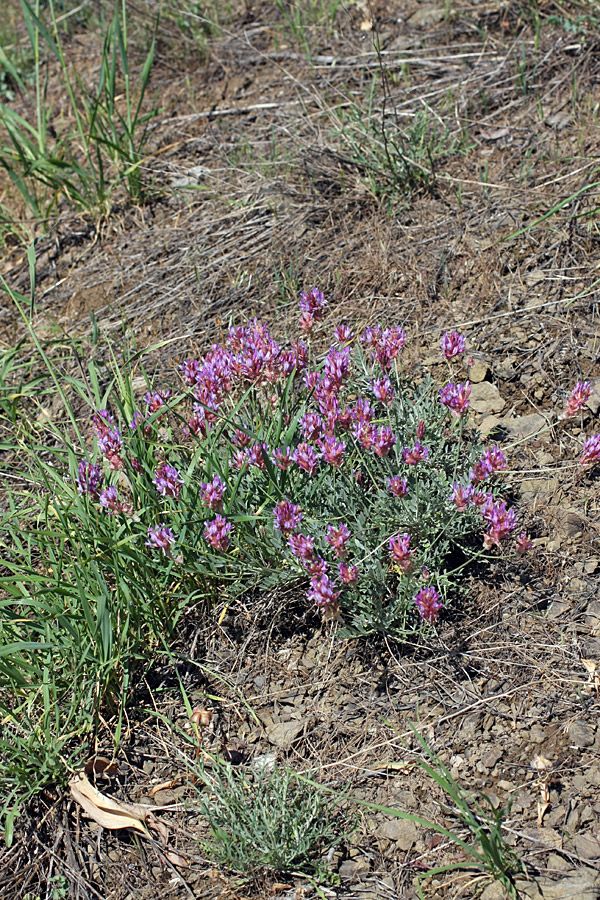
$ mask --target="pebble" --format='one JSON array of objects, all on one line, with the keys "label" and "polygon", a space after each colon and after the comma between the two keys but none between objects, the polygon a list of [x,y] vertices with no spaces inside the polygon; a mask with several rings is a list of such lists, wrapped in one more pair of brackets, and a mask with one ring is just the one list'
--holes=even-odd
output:
[{"label": "pebble", "polygon": [[417,829],[414,823],[408,820],[399,819],[394,817],[383,822],[377,829],[375,833],[377,837],[387,839],[396,843],[399,849],[406,851],[410,850],[417,838]]},{"label": "pebble", "polygon": [[507,403],[501,396],[497,386],[485,381],[471,385],[470,404],[470,408],[476,412],[490,414],[500,412]]},{"label": "pebble", "polygon": [[516,883],[517,890],[528,900],[599,900],[600,896],[599,882],[600,876],[595,870],[588,868],[582,868],[571,874],[556,881],[544,878],[537,881],[527,881],[518,879]]},{"label": "pebble", "polygon": [[595,735],[595,729],[588,725],[582,722],[573,722],[569,727],[568,733],[570,742],[574,746],[582,748],[588,747],[594,745]]}]

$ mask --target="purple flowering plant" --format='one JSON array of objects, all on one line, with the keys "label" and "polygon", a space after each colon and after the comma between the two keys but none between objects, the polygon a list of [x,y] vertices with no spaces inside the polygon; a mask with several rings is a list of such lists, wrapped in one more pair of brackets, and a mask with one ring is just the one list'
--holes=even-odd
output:
[{"label": "purple flowering plant", "polygon": [[315,331],[325,329],[326,298],[313,287],[300,297],[301,338],[287,346],[276,341],[267,325],[256,320],[230,329],[225,339],[199,359],[184,359],[180,366],[180,389],[150,387],[141,398],[130,393],[94,415],[95,451],[92,462],[78,460],[75,489],[100,528],[125,536],[157,583],[178,585],[175,607],[186,592],[242,592],[253,584],[265,588],[297,582],[309,606],[341,622],[342,634],[384,633],[404,638],[434,625],[456,592],[466,559],[498,553],[516,542],[516,517],[499,494],[498,477],[507,462],[499,447],[484,447],[467,420],[470,386],[458,377],[465,340],[454,331],[441,344],[440,361],[447,360],[455,379],[440,387],[429,377],[409,378],[401,363],[406,334],[399,326],[372,325],[359,334],[347,325],[336,327],[326,353],[317,356],[312,347]]}]

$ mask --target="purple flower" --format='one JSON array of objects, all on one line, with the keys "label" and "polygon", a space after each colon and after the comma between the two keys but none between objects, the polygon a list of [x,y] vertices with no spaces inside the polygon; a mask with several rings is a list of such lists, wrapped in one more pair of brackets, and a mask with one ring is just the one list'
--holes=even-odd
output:
[{"label": "purple flower", "polygon": [[314,547],[314,538],[298,533],[294,533],[289,536],[288,543],[293,554],[303,560],[307,560],[312,559]]},{"label": "purple flower", "polygon": [[157,526],[148,526],[148,540],[144,543],[153,549],[157,549],[161,550],[162,554],[166,556],[170,556],[172,547],[175,542],[175,536],[172,530],[165,523],[161,523]]},{"label": "purple flower", "polygon": [[350,343],[353,339],[353,334],[350,328],[347,325],[343,324],[338,326],[334,330],[334,334],[337,341],[340,346],[346,345]]},{"label": "purple flower", "polygon": [[323,379],[325,384],[331,389],[338,391],[348,374],[350,361],[350,348],[347,347],[341,350],[334,348],[331,349],[326,357],[323,369]]},{"label": "purple flower", "polygon": [[345,442],[338,441],[334,436],[328,436],[319,442],[323,459],[328,463],[334,467],[339,468],[342,463],[342,456],[346,446]]},{"label": "purple flower", "polygon": [[345,584],[354,584],[358,578],[358,569],[356,565],[350,565],[344,562],[339,562],[338,568],[340,580]]},{"label": "purple flower", "polygon": [[430,450],[418,441],[417,440],[412,448],[405,448],[402,452],[404,462],[408,465],[414,465],[426,459]]},{"label": "purple flower", "polygon": [[516,525],[516,517],[514,511],[506,508],[506,502],[502,501],[495,504],[491,495],[481,509],[482,515],[488,524],[488,530],[484,535],[484,545],[486,549],[490,549],[495,545],[500,547],[500,541],[512,531],[513,531]]},{"label": "purple flower", "polygon": [[110,430],[110,426],[114,424],[114,417],[106,410],[100,410],[93,415],[93,420],[98,436],[100,436]]},{"label": "purple flower", "polygon": [[327,575],[324,574],[319,576],[314,576],[311,580],[311,585],[307,595],[309,601],[314,602],[320,609],[328,609],[335,608],[341,592],[335,590],[333,583]]},{"label": "purple flower", "polygon": [[78,492],[81,494],[87,494],[94,499],[98,498],[104,477],[100,467],[82,460],[78,467],[78,473],[76,481]]},{"label": "purple flower", "polygon": [[287,445],[285,448],[276,448],[273,453],[273,457],[277,467],[283,470],[287,470],[292,462],[292,449]]},{"label": "purple flower", "polygon": [[455,331],[446,331],[441,340],[441,348],[444,356],[448,361],[464,351],[466,344],[464,336]]},{"label": "purple flower", "polygon": [[339,527],[337,528],[332,525],[328,525],[328,531],[326,539],[337,557],[342,558],[344,557],[347,551],[347,543],[351,535],[350,530],[345,523],[341,523]]},{"label": "purple flower", "polygon": [[450,382],[439,390],[440,402],[451,410],[455,415],[460,416],[466,411],[469,405],[469,399],[471,391],[471,387],[469,381],[462,383],[456,383]]},{"label": "purple flower", "polygon": [[389,548],[391,552],[393,561],[400,569],[403,574],[409,573],[412,569],[413,565],[413,558],[415,551],[409,548],[411,538],[411,534],[405,534],[401,536],[397,535],[393,536],[389,539]]},{"label": "purple flower", "polygon": [[589,381],[583,382],[576,382],[576,384],[566,403],[565,409],[561,417],[564,419],[572,417],[584,406],[586,402],[593,393],[593,389]]},{"label": "purple flower", "polygon": [[106,428],[98,435],[98,445],[100,450],[108,462],[111,470],[117,471],[123,468],[123,461],[120,455],[123,447],[123,441],[120,432],[117,428]]},{"label": "purple flower", "polygon": [[135,431],[139,425],[143,424],[144,420],[144,416],[137,409],[134,413],[129,425],[130,430]]},{"label": "purple flower", "polygon": [[400,499],[406,496],[408,492],[408,485],[407,478],[397,475],[388,479],[388,490],[395,498]]},{"label": "purple flower", "polygon": [[309,575],[316,576],[325,575],[328,568],[327,562],[320,556],[315,556],[317,557],[310,558],[304,561],[304,566]]},{"label": "purple flower", "polygon": [[225,486],[218,475],[215,475],[212,482],[200,483],[200,490],[203,502],[211,510],[217,512],[222,510],[222,504],[225,488]]},{"label": "purple flower", "polygon": [[316,413],[306,413],[300,420],[300,426],[304,437],[306,441],[312,441],[316,440],[321,436],[323,423],[321,417]]},{"label": "purple flower", "polygon": [[516,548],[517,556],[521,557],[533,548],[533,544],[525,532],[522,532],[519,537],[516,543]]},{"label": "purple flower", "polygon": [[104,508],[109,515],[113,515],[123,513],[130,516],[133,512],[132,507],[128,504],[119,500],[116,487],[112,486],[108,486],[100,492],[99,499],[100,505]]},{"label": "purple flower", "polygon": [[305,442],[303,442],[298,444],[293,456],[294,460],[299,467],[308,472],[309,475],[313,475],[318,465],[318,459],[314,447]]},{"label": "purple flower", "polygon": [[474,490],[472,486],[466,487],[454,481],[453,486],[453,492],[451,498],[450,498],[457,508],[458,512],[464,512],[472,502]]},{"label": "purple flower", "polygon": [[300,506],[292,504],[289,500],[285,499],[274,508],[273,512],[275,519],[275,527],[285,534],[292,532],[298,527],[303,517]]},{"label": "purple flower", "polygon": [[212,521],[205,521],[204,535],[206,542],[213,548],[218,551],[223,552],[227,550],[230,541],[229,535],[233,529],[233,524],[229,522],[221,515],[217,515]]},{"label": "purple flower", "polygon": [[474,483],[478,483],[485,480],[495,472],[505,468],[506,464],[506,459],[502,451],[499,447],[496,446],[485,451],[481,458],[475,465],[473,469],[470,473],[470,480]]},{"label": "purple flower", "polygon": [[322,318],[323,310],[327,303],[322,292],[313,286],[309,291],[302,291],[299,302],[301,311],[307,316],[311,316],[313,320],[318,321]]},{"label": "purple flower", "polygon": [[367,328],[361,337],[362,342],[371,349],[372,356],[376,359],[383,369],[389,368],[391,361],[398,358],[400,352],[405,342],[405,334],[402,328],[396,326],[392,328],[384,330],[379,324],[375,326]]},{"label": "purple flower", "polygon": [[375,431],[373,435],[373,443],[372,448],[376,455],[383,457],[387,456],[394,445],[397,439],[388,426],[385,426],[380,429]]},{"label": "purple flower", "polygon": [[152,414],[165,405],[171,393],[169,389],[164,390],[160,390],[152,392],[146,392],[144,400],[148,407],[148,414]]},{"label": "purple flower", "polygon": [[594,435],[585,440],[582,453],[580,458],[580,462],[583,466],[594,462],[600,459],[600,434],[597,435]]},{"label": "purple flower", "polygon": [[183,379],[186,384],[191,387],[196,383],[201,373],[201,364],[196,360],[188,359],[180,367]]},{"label": "purple flower", "polygon": [[374,382],[372,386],[373,393],[376,399],[388,406],[390,406],[395,395],[389,378],[387,376]]},{"label": "purple flower", "polygon": [[249,465],[258,468],[262,471],[266,471],[266,466],[264,454],[268,452],[267,445],[263,442],[261,443],[256,443],[250,448],[245,451],[245,457]]},{"label": "purple flower", "polygon": [[175,498],[180,498],[182,486],[184,482],[178,471],[168,463],[164,463],[156,469],[153,481],[159,494]]},{"label": "purple flower", "polygon": [[439,613],[443,605],[435,588],[433,587],[419,589],[414,599],[417,608],[422,619],[430,624],[436,621],[439,616]]},{"label": "purple flower", "polygon": [[374,412],[367,399],[363,398],[358,398],[351,410],[352,418],[355,423],[360,424],[364,424],[371,423],[374,417]]}]

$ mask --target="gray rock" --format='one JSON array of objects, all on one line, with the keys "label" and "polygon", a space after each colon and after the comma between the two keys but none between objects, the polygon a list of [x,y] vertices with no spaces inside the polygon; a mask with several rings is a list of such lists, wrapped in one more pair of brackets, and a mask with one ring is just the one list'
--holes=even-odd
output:
[{"label": "gray rock", "polygon": [[436,24],[444,19],[445,13],[443,5],[425,5],[409,17],[407,23],[413,26],[422,26]]},{"label": "gray rock", "polygon": [[498,881],[494,881],[487,886],[480,896],[480,900],[506,900],[509,896],[502,885]]},{"label": "gray rock", "polygon": [[500,412],[507,403],[501,396],[497,386],[485,381],[477,384],[472,384],[470,398],[470,408],[477,412],[488,414]]},{"label": "gray rock", "polygon": [[266,728],[266,734],[270,743],[283,749],[288,749],[304,729],[304,723],[291,720],[291,721],[275,723]]},{"label": "gray rock", "polygon": [[473,384],[484,382],[489,371],[489,365],[482,360],[477,359],[473,361],[473,365],[468,368],[468,375],[469,381]]},{"label": "gray rock", "polygon": [[510,438],[517,440],[532,436],[546,425],[546,420],[542,415],[535,413],[522,416],[502,419],[501,425],[506,429]]},{"label": "gray rock", "polygon": [[345,860],[339,867],[339,874],[341,878],[352,879],[362,878],[370,869],[370,861],[361,855],[352,859]]},{"label": "gray rock", "polygon": [[417,829],[414,823],[410,821],[394,817],[383,822],[376,830],[376,837],[383,838],[396,842],[398,848],[404,851],[410,850],[417,838]]},{"label": "gray rock", "polygon": [[533,881],[517,880],[516,885],[518,892],[530,900],[600,900],[600,874],[591,868],[582,868],[565,877],[556,880],[544,879]]},{"label": "gray rock", "polygon": [[596,729],[582,722],[575,721],[569,727],[568,733],[570,743],[578,747],[583,748],[591,746],[594,744],[595,734]]},{"label": "gray rock", "polygon": [[582,859],[589,860],[597,860],[600,856],[600,843],[596,837],[590,833],[576,834],[573,840],[573,844],[577,853]]}]

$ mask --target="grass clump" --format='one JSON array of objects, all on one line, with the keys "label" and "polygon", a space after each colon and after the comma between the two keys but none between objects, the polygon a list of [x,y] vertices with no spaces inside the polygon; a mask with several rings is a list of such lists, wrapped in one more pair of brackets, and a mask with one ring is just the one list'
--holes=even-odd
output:
[{"label": "grass clump", "polygon": [[[31,117],[22,116],[7,102],[0,103],[0,162],[21,199],[34,217],[44,224],[62,199],[85,213],[107,214],[115,191],[122,187],[131,201],[142,202],[146,192],[142,171],[148,135],[147,124],[156,111],[144,112],[143,105],[154,57],[155,35],[139,76],[134,80],[131,70],[128,47],[126,3],[116,2],[112,19],[104,32],[101,64],[96,85],[90,89],[67,61],[54,0],[48,0],[46,11],[39,0],[33,4],[22,0],[23,15],[34,62],[34,91],[30,89],[15,63],[0,49],[0,65],[25,98],[31,110]],[[72,126],[57,125],[47,94],[47,68],[50,63],[57,69]]]},{"label": "grass clump", "polygon": [[209,857],[223,869],[242,874],[250,879],[261,873],[305,873],[321,878],[328,874],[325,854],[343,840],[346,817],[340,814],[340,801],[332,800],[315,785],[303,779],[288,767],[264,766],[243,771],[216,757],[210,757],[210,765],[206,763],[198,769],[198,797],[195,806],[208,823],[211,839],[203,848]]}]

